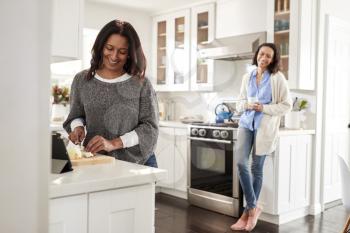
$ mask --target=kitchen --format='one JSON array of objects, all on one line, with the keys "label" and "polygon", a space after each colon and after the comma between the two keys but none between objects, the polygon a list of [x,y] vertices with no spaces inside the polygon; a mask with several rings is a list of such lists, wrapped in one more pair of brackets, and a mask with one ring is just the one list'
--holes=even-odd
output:
[{"label": "kitchen", "polygon": [[[49,47],[49,31],[48,14],[38,14],[44,20],[36,21],[36,12],[42,9],[50,9],[50,3],[32,1],[22,6],[30,11],[21,12],[26,19],[27,28],[35,32],[33,36],[27,29],[18,30],[13,28],[22,22],[12,16],[12,3],[5,4],[3,16],[14,20],[2,19],[2,27],[12,37],[5,37],[5,46],[1,50],[10,57],[4,63],[12,72],[5,71],[4,77],[12,77],[4,80],[4,88],[2,106],[9,113],[3,116],[5,121],[10,123],[3,126],[3,138],[1,147],[4,148],[4,155],[9,154],[2,165],[2,182],[6,188],[1,194],[1,200],[8,200],[4,204],[6,213],[1,212],[1,224],[6,232],[36,232],[46,232],[47,203],[43,200],[48,197],[47,178],[49,160],[47,156],[50,152],[48,132],[50,113],[47,105],[49,93],[50,80],[47,80],[49,70],[40,67],[49,67],[48,55]],[[332,98],[325,97],[335,95],[326,88],[332,86],[328,81],[330,74],[324,71],[324,64],[328,64],[327,53],[325,48],[328,23],[326,15],[333,15],[349,22],[349,17],[345,10],[348,3],[340,0],[332,1],[319,1],[316,8],[312,8],[314,13],[313,26],[314,33],[312,42],[311,70],[307,70],[314,81],[305,83],[307,87],[313,84],[310,92],[302,88],[293,88],[293,97],[308,99],[310,107],[306,110],[302,127],[315,132],[302,137],[312,138],[312,146],[309,190],[310,194],[307,204],[310,214],[318,214],[328,206],[325,204],[340,199],[341,191],[327,192],[339,188],[339,176],[333,175],[333,171],[337,171],[337,158],[330,154],[343,152],[344,156],[348,158],[347,137],[343,137],[346,142],[338,145],[335,129],[330,128],[326,120],[334,118],[335,106],[347,106],[346,102],[332,103]],[[217,76],[220,80],[215,79],[213,91],[198,92],[194,91],[168,92],[158,92],[158,98],[164,102],[175,103],[176,114],[169,114],[167,120],[179,121],[181,116],[186,117],[201,114],[204,120],[215,120],[214,108],[228,97],[233,98],[239,89],[241,75],[245,72],[245,60],[232,63],[231,71]],[[273,18],[267,23],[269,17],[273,17],[273,4],[269,1],[246,1],[241,8],[242,1],[216,1],[216,38],[266,30],[272,39],[274,29]],[[152,16],[166,14],[173,11],[164,12],[160,14],[150,13],[125,7],[124,8],[92,2],[85,2],[84,14],[85,22],[84,27],[98,29],[115,15],[133,24],[139,33],[149,62],[149,76],[153,77],[151,70],[154,66],[152,54],[153,49]],[[161,123],[165,132],[174,143],[174,138],[178,136],[187,142],[182,124],[176,125],[168,121]],[[168,187],[160,187],[161,191],[176,193],[175,180],[163,185]],[[247,19],[246,9],[253,15],[258,15],[265,20]],[[286,145],[298,144],[299,136],[293,135],[294,139],[287,140]],[[25,102],[19,98],[27,89],[35,91],[25,97]],[[25,45],[20,39],[24,32],[29,35]],[[21,128],[20,135],[12,129],[15,123]],[[14,207],[21,209],[21,214],[11,214]],[[224,71],[219,67],[225,65],[223,61],[216,64],[217,70]],[[185,9],[194,9],[196,4],[186,5]],[[340,82],[335,88],[348,88]],[[179,10],[184,8],[176,6],[167,9]],[[13,48],[17,48],[21,55],[14,53]],[[232,21],[228,28],[224,21]],[[293,203],[289,203],[289,210],[293,210]],[[19,219],[22,224],[19,226],[14,222]],[[204,5],[213,1],[200,1]],[[19,63],[24,69],[16,69]],[[25,156],[22,148],[27,148]],[[25,192],[27,200],[22,200]],[[271,209],[272,214],[279,209]],[[341,100],[346,101],[346,97],[342,96]],[[329,133],[336,137],[329,138]],[[23,163],[16,163],[20,158]],[[272,158],[269,165],[274,165]],[[292,53],[292,42],[289,47]],[[304,84],[296,81],[299,86]],[[344,225],[341,220],[338,225]],[[235,21],[240,25],[233,25]],[[328,141],[334,143],[329,146]],[[171,167],[176,165],[167,164]]]}]

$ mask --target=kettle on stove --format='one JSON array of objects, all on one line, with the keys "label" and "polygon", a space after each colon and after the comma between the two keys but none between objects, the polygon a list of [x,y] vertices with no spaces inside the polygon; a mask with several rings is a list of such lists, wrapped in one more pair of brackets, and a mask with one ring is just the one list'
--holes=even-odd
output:
[{"label": "kettle on stove", "polygon": [[233,114],[229,108],[225,103],[220,103],[222,104],[218,104],[215,109],[216,119],[216,123],[224,123],[226,119],[226,121],[231,119],[233,115]]}]

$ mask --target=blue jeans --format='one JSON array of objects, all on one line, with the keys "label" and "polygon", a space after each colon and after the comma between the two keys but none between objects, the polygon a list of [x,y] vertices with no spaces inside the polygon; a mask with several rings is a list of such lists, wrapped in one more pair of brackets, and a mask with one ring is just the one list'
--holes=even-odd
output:
[{"label": "blue jeans", "polygon": [[158,167],[155,154],[154,155],[154,151],[145,163],[144,165],[146,166],[155,167],[153,168],[158,168]]},{"label": "blue jeans", "polygon": [[[256,207],[257,203],[260,193],[262,185],[263,177],[263,167],[266,155],[255,155],[255,146],[256,130],[252,131],[248,129],[244,128],[239,128],[237,144],[236,145],[236,161],[238,169],[239,177],[240,181],[247,204],[245,210],[248,210]],[[248,166],[249,164],[249,156],[252,150],[252,156],[251,172],[250,174]]]}]

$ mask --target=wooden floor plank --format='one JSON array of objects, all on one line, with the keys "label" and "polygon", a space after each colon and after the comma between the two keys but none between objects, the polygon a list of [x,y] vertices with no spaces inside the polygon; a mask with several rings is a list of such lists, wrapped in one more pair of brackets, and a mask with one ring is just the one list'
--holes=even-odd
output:
[{"label": "wooden floor plank", "polygon": [[[185,200],[177,198],[164,194],[156,194],[156,206],[157,210],[155,216],[155,233],[224,233],[241,232],[239,231],[232,231],[230,227],[237,219],[190,205]],[[256,227],[252,232],[257,233],[337,233],[341,232],[347,219],[347,215],[343,206],[339,205],[326,210],[324,213],[316,216],[309,216],[278,226],[267,222],[259,221]]]}]

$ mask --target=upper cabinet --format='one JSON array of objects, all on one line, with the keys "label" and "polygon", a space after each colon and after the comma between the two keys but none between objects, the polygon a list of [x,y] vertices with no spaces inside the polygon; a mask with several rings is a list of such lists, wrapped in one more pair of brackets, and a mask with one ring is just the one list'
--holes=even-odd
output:
[{"label": "upper cabinet", "polygon": [[315,34],[314,19],[315,15],[314,8],[315,1],[311,0],[307,1],[299,0],[292,1],[288,0],[274,0],[274,41],[281,53],[281,65],[282,71],[288,80],[289,86],[292,89],[313,90],[315,85],[314,72],[313,73],[314,62],[315,42],[314,44]]},{"label": "upper cabinet", "polygon": [[83,0],[53,0],[53,7],[52,30],[52,35],[51,54],[53,58],[53,62],[65,61],[70,60],[81,59],[82,33],[82,28],[84,3]]},{"label": "upper cabinet", "polygon": [[269,5],[267,4],[269,0],[217,0],[216,9],[216,38],[220,38],[265,31],[267,30],[268,22],[267,16],[269,12],[268,9]]},{"label": "upper cabinet", "polygon": [[207,61],[198,57],[198,50],[200,46],[206,44],[214,39],[214,14],[215,7],[214,3],[198,6],[168,14],[157,16],[153,18],[153,46],[152,79],[156,91],[178,91],[201,90],[212,90],[213,86],[213,61]]},{"label": "upper cabinet", "polygon": [[171,14],[159,16],[153,19],[153,29],[155,37],[153,41],[153,78],[155,89],[158,91],[184,91],[189,90],[190,59],[190,45],[189,41],[190,35],[190,10],[183,10]]},{"label": "upper cabinet", "polygon": [[199,50],[201,46],[209,43],[213,41],[215,36],[214,32],[215,14],[215,7],[214,3],[210,3],[212,4],[208,4],[192,8],[191,13],[191,54],[191,90],[196,91],[213,91],[214,61],[210,59],[202,59],[199,54]]}]

